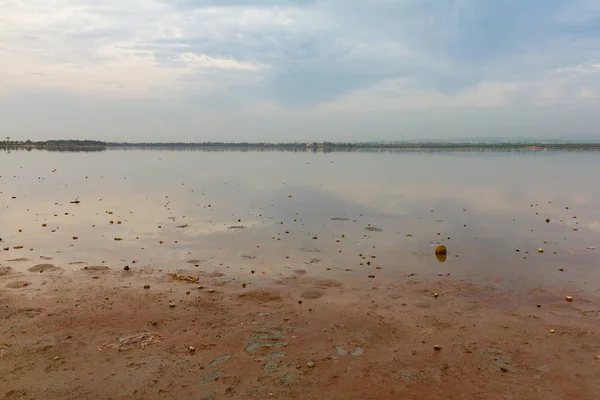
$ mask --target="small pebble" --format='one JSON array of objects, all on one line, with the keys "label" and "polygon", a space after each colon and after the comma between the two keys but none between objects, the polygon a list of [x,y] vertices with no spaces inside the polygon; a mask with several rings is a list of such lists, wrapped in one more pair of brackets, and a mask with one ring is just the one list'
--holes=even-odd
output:
[{"label": "small pebble", "polygon": [[144,285],[144,289],[149,289],[150,287],[150,285]]},{"label": "small pebble", "polygon": [[174,308],[175,307],[175,303],[171,302],[169,303],[169,307]]},{"label": "small pebble", "polygon": [[550,333],[552,334],[555,333],[555,329],[550,329],[549,332]]},{"label": "small pebble", "polygon": [[442,346],[440,345],[434,345],[434,350],[438,351],[442,349]]},{"label": "small pebble", "polygon": [[573,301],[573,297],[571,296],[566,296],[565,298],[567,302],[571,302]]}]

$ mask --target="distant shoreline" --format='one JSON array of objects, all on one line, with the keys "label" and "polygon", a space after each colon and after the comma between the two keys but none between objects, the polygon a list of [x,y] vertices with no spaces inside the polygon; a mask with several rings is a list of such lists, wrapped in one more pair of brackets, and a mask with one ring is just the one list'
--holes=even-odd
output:
[{"label": "distant shoreline", "polygon": [[100,151],[124,149],[199,150],[206,150],[225,151],[229,150],[252,151],[310,151],[314,152],[355,151],[484,151],[488,150],[511,151],[584,150],[591,151],[600,150],[600,142],[576,142],[554,143],[532,142],[504,142],[496,143],[474,142],[448,142],[436,141],[383,143],[373,142],[365,143],[337,142],[287,143],[238,143],[216,142],[190,143],[179,142],[167,143],[151,142],[147,143],[109,142],[85,140],[52,140],[39,142],[27,141],[0,141],[0,150],[30,150],[35,149],[53,151]]}]

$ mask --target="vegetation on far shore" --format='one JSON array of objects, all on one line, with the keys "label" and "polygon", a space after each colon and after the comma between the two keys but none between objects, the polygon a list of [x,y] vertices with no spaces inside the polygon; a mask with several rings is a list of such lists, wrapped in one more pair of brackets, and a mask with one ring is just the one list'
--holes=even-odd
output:
[{"label": "vegetation on far shore", "polygon": [[36,141],[27,140],[23,141],[7,139],[0,142],[0,149],[40,149],[60,151],[100,151],[112,149],[150,149],[154,148],[167,149],[227,149],[266,150],[325,151],[378,150],[487,150],[568,150],[572,149],[583,150],[600,150],[600,142],[531,142],[527,141],[519,142],[463,142],[441,141],[406,142],[313,142],[309,143],[293,142],[282,143],[246,142],[229,143],[225,142],[146,142],[133,143],[129,142],[109,142],[94,140],[58,140]]}]

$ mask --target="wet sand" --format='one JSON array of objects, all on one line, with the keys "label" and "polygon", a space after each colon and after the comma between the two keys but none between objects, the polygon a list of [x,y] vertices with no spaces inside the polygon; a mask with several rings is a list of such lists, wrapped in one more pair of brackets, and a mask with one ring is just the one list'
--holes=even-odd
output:
[{"label": "wet sand", "polygon": [[[243,399],[566,399],[597,399],[600,392],[600,362],[594,358],[600,354],[600,294],[557,286],[534,289],[509,290],[447,277],[411,275],[391,283],[374,280],[371,285],[354,285],[297,271],[273,282],[259,280],[246,286],[225,276],[200,275],[195,283],[174,279],[167,273],[137,266],[128,271],[107,267],[86,267],[71,273],[56,268],[37,268],[44,272],[17,272],[11,269],[0,277],[0,396],[4,399]],[[133,337],[130,343],[119,343],[119,339],[146,333],[154,336]],[[573,297],[572,303],[565,300],[566,294]]]}]

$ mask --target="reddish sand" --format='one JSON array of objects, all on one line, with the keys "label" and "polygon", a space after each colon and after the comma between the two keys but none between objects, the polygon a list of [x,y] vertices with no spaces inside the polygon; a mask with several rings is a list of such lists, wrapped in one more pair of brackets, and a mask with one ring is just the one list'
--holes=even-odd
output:
[{"label": "reddish sand", "polygon": [[[171,280],[167,274],[148,270],[115,271],[96,268],[68,273],[46,267],[43,272],[17,273],[8,269],[0,279],[0,398],[7,399],[455,399],[600,399],[600,334],[600,295],[583,292],[569,292],[557,287],[534,290],[507,291],[484,285],[447,279],[430,280],[414,276],[396,284],[373,283],[362,287],[309,276],[301,271],[278,282],[243,288],[241,283],[225,283],[222,277],[203,276],[197,284]],[[154,334],[141,337],[149,342],[142,348],[133,338],[129,349],[118,349],[118,338],[144,333]],[[566,294],[574,297],[573,303],[565,301]]]}]

